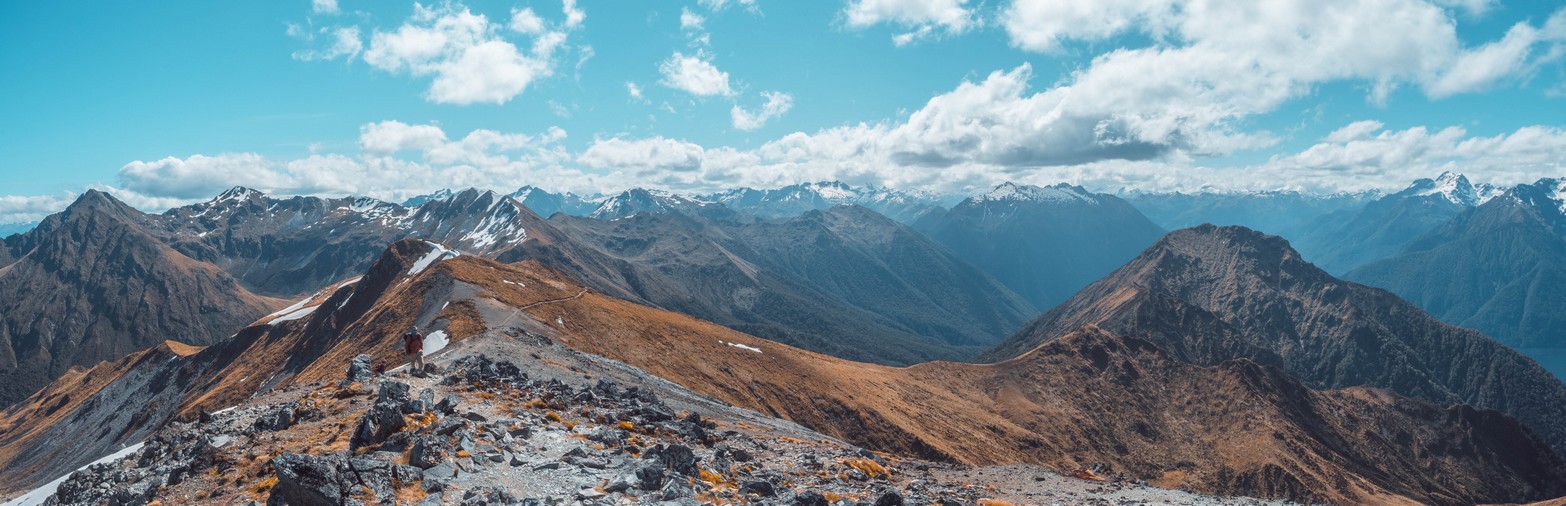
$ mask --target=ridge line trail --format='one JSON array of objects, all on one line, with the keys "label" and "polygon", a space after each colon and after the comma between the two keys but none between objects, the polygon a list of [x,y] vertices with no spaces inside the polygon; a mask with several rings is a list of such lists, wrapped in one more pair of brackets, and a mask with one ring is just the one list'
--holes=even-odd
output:
[{"label": "ridge line trail", "polygon": [[578,299],[586,294],[590,290],[583,288],[576,294],[572,296],[554,299],[545,300],[527,304],[516,308],[516,311],[525,310],[539,305],[564,302]]},{"label": "ridge line trail", "polygon": [[578,299],[588,293],[589,289],[583,288],[578,293],[573,296],[539,301],[516,307],[512,313],[504,320],[499,324],[493,328],[504,328],[512,319],[523,311],[540,305],[549,304],[560,303]]}]

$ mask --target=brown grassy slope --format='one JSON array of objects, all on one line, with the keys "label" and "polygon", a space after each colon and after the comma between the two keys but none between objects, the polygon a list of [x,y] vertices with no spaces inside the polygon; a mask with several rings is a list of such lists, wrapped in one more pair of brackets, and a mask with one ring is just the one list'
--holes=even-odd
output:
[{"label": "brown grassy slope", "polygon": [[[716,325],[590,293],[579,299],[529,310],[535,319],[556,327],[564,344],[633,365],[720,400],[792,420],[823,432],[878,449],[974,463],[1034,462],[1066,469],[1102,463],[1116,471],[1202,491],[1349,502],[1380,502],[1404,495],[1425,502],[1460,503],[1481,499],[1525,500],[1558,494],[1565,472],[1559,459],[1509,418],[1465,407],[1443,408],[1373,390],[1312,391],[1278,370],[1241,360],[1204,368],[1174,360],[1152,345],[1090,328],[1006,362],[988,365],[937,362],[899,369],[845,361],[746,336]],[[541,299],[540,295],[508,291],[493,277],[499,268],[482,260],[460,259],[441,265],[456,278],[488,288],[494,296],[513,306]],[[549,279],[547,270],[521,265],[536,276]],[[726,344],[735,343],[763,350],[756,352]]]},{"label": "brown grassy slope", "polygon": [[[398,335],[410,321],[445,328],[458,340],[513,324],[508,321],[483,321],[475,307],[491,299],[519,309],[508,320],[552,328],[551,336],[569,347],[621,361],[732,404],[779,416],[870,448],[975,463],[1032,462],[1068,469],[1100,463],[1117,472],[1205,492],[1357,503],[1426,503],[1515,502],[1558,496],[1566,473],[1558,459],[1507,417],[1463,407],[1442,408],[1373,390],[1313,391],[1275,369],[1240,360],[1203,368],[1181,362],[1148,343],[1089,327],[1009,361],[984,365],[937,362],[902,369],[855,363],[758,339],[710,323],[588,292],[554,271],[533,263],[505,265],[466,256],[438,263],[414,278],[404,276],[423,243],[397,242],[361,282],[330,290],[311,317],[275,325],[256,324],[229,341],[189,356],[162,359],[194,377],[171,384],[184,417],[233,405],[265,385],[339,379],[351,356],[365,351],[395,360]],[[72,442],[3,435],[0,456],[55,450]],[[103,396],[73,396],[55,411],[91,414]],[[4,419],[39,419],[50,406],[40,400],[6,412]],[[135,419],[149,426],[175,415],[150,410]],[[8,465],[0,478],[16,478]],[[103,365],[105,378],[119,370]]]}]

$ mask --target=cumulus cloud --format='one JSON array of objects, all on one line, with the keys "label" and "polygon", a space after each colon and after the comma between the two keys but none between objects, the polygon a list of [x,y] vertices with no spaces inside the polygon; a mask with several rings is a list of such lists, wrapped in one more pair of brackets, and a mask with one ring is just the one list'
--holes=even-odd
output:
[{"label": "cumulus cloud", "polygon": [[519,33],[531,35],[543,33],[545,29],[545,21],[540,17],[530,8],[524,8],[519,10],[513,9],[512,14],[512,18],[508,25],[509,28]]},{"label": "cumulus cloud", "polygon": [[185,199],[209,196],[233,186],[241,186],[265,188],[287,186],[286,177],[269,169],[264,158],[254,153],[226,153],[213,156],[195,155],[184,159],[169,157],[153,161],[133,161],[123,167],[117,174],[122,188],[146,194]]},{"label": "cumulus cloud", "polygon": [[681,30],[701,30],[704,24],[705,18],[691,11],[690,9],[682,7],[680,18]]},{"label": "cumulus cloud", "polygon": [[850,0],[843,11],[849,27],[861,28],[883,23],[890,24],[910,30],[893,36],[894,45],[902,46],[930,35],[938,28],[949,33],[961,33],[975,24],[973,12],[963,6],[968,0]]},{"label": "cumulus cloud", "polygon": [[288,29],[289,34],[304,41],[309,44],[314,44],[318,35],[330,39],[330,43],[322,47],[298,50],[291,54],[292,58],[301,61],[311,61],[334,60],[340,57],[345,57],[350,61],[359,55],[363,48],[359,27],[355,26],[338,27],[323,27],[313,32],[299,25],[290,25]]},{"label": "cumulus cloud", "polygon": [[772,119],[780,116],[788,111],[793,105],[793,96],[786,93],[768,91],[760,94],[766,99],[766,103],[757,112],[751,112],[737,105],[732,106],[731,117],[733,126],[738,129],[748,131],[759,129]]},{"label": "cumulus cloud", "polygon": [[628,81],[625,84],[628,94],[632,100],[640,102],[645,102],[643,91],[639,85],[634,82]]},{"label": "cumulus cloud", "polygon": [[339,9],[337,0],[312,0],[312,12],[320,14],[335,14],[339,12]]},{"label": "cumulus cloud", "polygon": [[1276,156],[1260,167],[1265,172],[1300,182],[1304,188],[1345,189],[1398,188],[1417,178],[1426,177],[1448,170],[1463,172],[1478,181],[1507,185],[1531,182],[1544,177],[1566,177],[1566,131],[1556,127],[1530,126],[1489,137],[1472,136],[1462,127],[1447,127],[1436,130],[1421,126],[1394,131],[1366,127],[1366,122],[1357,122],[1344,129],[1354,129],[1355,135],[1330,135],[1320,143],[1294,154]]},{"label": "cumulus cloud", "polygon": [[712,63],[709,55],[700,50],[691,56],[677,51],[669,58],[659,64],[659,70],[663,78],[660,83],[667,87],[683,91],[700,97],[713,96],[731,96],[735,94],[730,84],[729,73],[720,70]]},{"label": "cumulus cloud", "polygon": [[440,187],[476,187],[498,189],[520,186],[523,181],[545,181],[561,186],[592,181],[593,177],[567,165],[572,156],[559,144],[568,134],[555,126],[535,135],[477,129],[454,141],[436,125],[411,125],[396,121],[384,121],[361,126],[358,156],[333,153],[314,153],[299,159],[277,160],[254,153],[227,153],[166,158],[150,161],[134,161],[121,168],[113,185],[96,185],[138,208],[154,210],[206,200],[232,186],[245,186],[277,195],[364,195],[396,201]]},{"label": "cumulus cloud", "polygon": [[[1501,40],[1469,49],[1457,38],[1456,21],[1443,6],[1424,0],[1377,0],[1320,2],[1313,0],[1283,0],[1272,2],[1210,2],[1191,0],[1013,0],[1003,8],[1000,19],[1013,45],[1028,51],[1052,52],[1073,41],[1098,41],[1129,34],[1145,35],[1155,41],[1150,47],[1122,49],[1099,55],[1089,67],[1073,75],[1074,87],[1109,106],[1150,108],[1173,102],[1188,108],[1209,109],[1208,114],[1234,117],[1270,111],[1283,102],[1309,93],[1315,84],[1343,80],[1369,83],[1372,102],[1383,102],[1399,85],[1412,83],[1434,98],[1480,90],[1528,68],[1530,49],[1539,43],[1559,43],[1527,22],[1519,23]],[[1470,10],[1486,8],[1487,2],[1441,2]]]},{"label": "cumulus cloud", "polygon": [[61,194],[32,196],[0,195],[0,224],[31,223],[39,221],[50,214],[60,211],[70,204],[76,197],[75,193],[66,192]]},{"label": "cumulus cloud", "polygon": [[[570,33],[582,25],[586,14],[571,0],[564,0],[563,5],[564,20],[553,28],[529,8],[513,11],[510,19],[503,23],[493,23],[485,16],[454,2],[432,7],[415,4],[414,14],[400,26],[390,31],[374,30],[363,60],[374,68],[391,73],[433,78],[424,98],[435,103],[462,104],[487,103],[502,104],[522,93],[535,81],[553,75],[556,54],[564,44]],[[531,44],[521,44],[507,36],[508,32],[532,38]]]}]

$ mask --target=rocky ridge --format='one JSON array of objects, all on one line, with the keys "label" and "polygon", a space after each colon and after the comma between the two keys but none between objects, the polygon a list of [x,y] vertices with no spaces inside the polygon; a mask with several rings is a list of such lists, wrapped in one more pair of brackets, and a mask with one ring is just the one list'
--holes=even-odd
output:
[{"label": "rocky ridge", "polygon": [[[1264,504],[1254,499],[1229,499],[1154,489],[1085,472],[1069,478],[1035,467],[978,468],[908,459],[867,451],[800,428],[720,418],[672,406],[650,389],[605,378],[541,379],[507,361],[494,361],[483,355],[461,354],[415,377],[402,372],[376,378],[357,361],[341,383],[301,386],[284,395],[172,425],[155,433],[141,449],[119,461],[85,467],[61,483],[49,505],[174,503],[327,506],[363,504],[469,505],[554,504],[780,504],[804,505],[989,504],[1045,500],[1089,505],[1152,501],[1170,504]],[[1006,479],[1024,484],[1001,490],[993,484]],[[326,437],[332,445],[300,446]]]}]

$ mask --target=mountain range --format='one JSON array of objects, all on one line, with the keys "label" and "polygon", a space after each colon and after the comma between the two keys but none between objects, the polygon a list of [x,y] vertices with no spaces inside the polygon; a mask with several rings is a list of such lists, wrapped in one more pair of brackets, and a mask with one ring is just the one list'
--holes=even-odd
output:
[{"label": "mountain range", "polygon": [[1329,272],[1341,275],[1367,263],[1396,255],[1407,243],[1455,217],[1464,211],[1485,203],[1499,194],[1500,190],[1485,184],[1474,185],[1464,175],[1446,172],[1434,179],[1420,179],[1404,190],[1370,202],[1357,209],[1345,209],[1329,213],[1316,219],[1293,236],[1291,242],[1306,259]]},{"label": "mountain range", "polygon": [[[788,347],[694,319],[594,293],[536,262],[501,264],[421,241],[396,242],[362,277],[336,284],[284,314],[263,319],[226,342],[199,350],[169,343],[63,380],[0,415],[0,458],[7,483],[28,488],[174,418],[253,405],[252,395],[267,392],[322,392],[323,398],[360,395],[336,379],[359,352],[395,362],[397,330],[413,324],[451,336],[450,361],[482,352],[529,360],[529,374],[571,376],[565,365],[595,356],[620,362],[727,404],[795,421],[826,435],[895,454],[976,465],[1023,462],[1127,476],[1202,492],[1342,503],[1386,503],[1410,500],[1438,504],[1527,501],[1565,494],[1566,464],[1531,432],[1502,414],[1463,406],[1443,407],[1374,389],[1313,390],[1277,368],[1241,358],[1206,367],[1180,360],[1154,343],[1091,326],[1051,340],[1022,355],[991,366],[935,362],[901,369],[851,362]],[[306,436],[321,441],[349,437],[351,423]],[[240,490],[272,473],[265,468],[232,484]],[[461,403],[487,404],[476,396]]]},{"label": "mountain range", "polygon": [[1295,191],[1253,191],[1243,192],[1210,191],[1185,193],[1123,192],[1120,196],[1129,202],[1156,224],[1167,230],[1186,228],[1204,224],[1244,226],[1256,230],[1291,238],[1310,228],[1313,222],[1326,215],[1339,212],[1352,212],[1381,196],[1379,192],[1317,194]]},{"label": "mountain range", "polygon": [[1066,184],[1044,187],[1006,183],[987,193],[967,199],[945,211],[928,213],[913,226],[968,262],[990,274],[1038,308],[1049,308],[1136,255],[1158,238],[1164,232],[1125,201],[1111,195],[1090,192],[1081,187]]},{"label": "mountain range", "polygon": [[1474,328],[1516,347],[1566,348],[1566,316],[1560,309],[1566,306],[1566,181],[1546,178],[1533,184],[1515,186],[1475,207],[1466,210],[1406,244],[1397,255],[1366,264],[1346,274],[1348,278],[1389,289],[1445,321]]},{"label": "mountain range", "polygon": [[[879,474],[851,464],[856,447],[903,475],[876,488],[918,498],[917,481],[945,494],[984,488],[927,472],[945,465],[980,474],[1042,468],[1088,480],[1136,481],[1208,494],[1347,504],[1521,503],[1566,496],[1566,385],[1529,358],[1469,327],[1521,321],[1506,344],[1552,346],[1554,302],[1566,241],[1566,185],[1555,179],[1498,191],[1449,173],[1394,194],[1355,204],[1256,195],[1241,207],[1281,206],[1305,248],[1245,227],[1202,225],[1166,233],[1128,200],[1078,187],[1005,184],[962,201],[828,183],[692,197],[635,188],[600,200],[524,187],[512,196],[481,190],[442,191],[399,205],[366,198],[271,197],[243,188],[160,214],[145,214],[96,191],[0,247],[0,326],[10,398],[0,418],[0,495],[57,486],[61,497],[91,497],[81,479],[167,501],[195,490],[197,504],[295,497],[306,487],[280,453],[406,464],[408,449],[365,439],[387,409],[399,409],[409,438],[437,438],[465,449],[476,437],[447,428],[474,422],[499,462],[594,477],[576,496],[631,500],[631,491],[609,486],[642,448],[637,439],[679,436],[706,446],[702,422],[604,404],[624,397],[600,377],[677,399],[681,408],[722,414],[728,445],[700,453],[713,499],[738,500],[755,487],[859,487],[800,456],[767,460],[768,469],[730,465],[728,448],[821,444],[847,453],[829,468]],[[413,324],[427,332],[433,379],[369,373],[373,361],[401,364],[399,334]],[[448,466],[502,485],[522,478],[476,448],[440,457]],[[390,382],[407,380],[452,399],[385,408]],[[472,376],[493,377],[496,358],[540,380],[499,388]],[[423,494],[454,496],[472,483],[401,468],[424,478]],[[140,456],[110,471],[83,465],[128,446]],[[194,458],[233,440],[263,453]],[[1392,291],[1345,281],[1309,262],[1318,258],[1360,280]],[[1190,217],[1217,208],[1207,197],[1187,199]],[[1487,301],[1425,312],[1466,296]],[[173,440],[211,442],[175,452]],[[519,443],[533,455],[503,456]]]}]

